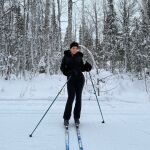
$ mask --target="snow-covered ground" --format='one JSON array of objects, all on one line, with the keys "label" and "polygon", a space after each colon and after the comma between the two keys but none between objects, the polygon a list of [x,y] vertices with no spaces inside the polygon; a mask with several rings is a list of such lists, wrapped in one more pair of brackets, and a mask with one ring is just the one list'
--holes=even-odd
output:
[{"label": "snow-covered ground", "polygon": [[[101,125],[101,117],[97,106],[96,101],[83,101],[83,107],[81,121],[81,134],[84,150],[101,150],[99,149],[108,150],[149,150],[150,146],[150,141],[149,143],[150,135],[150,103],[138,103],[118,102],[112,101],[114,102],[102,101],[101,103],[106,123]],[[57,150],[65,150],[65,134],[64,132],[62,116],[65,104],[65,101],[57,101],[39,127],[32,138],[28,137],[32,130],[43,114],[48,105],[49,105],[50,101],[44,100],[39,101],[31,100],[29,101],[1,101],[0,104],[0,150]],[[75,129],[73,123],[73,119],[71,119],[70,132],[70,150],[78,150],[78,144]]]},{"label": "snow-covered ground", "polygon": [[[104,79],[105,83],[100,83],[100,88],[101,94],[99,98],[106,123],[101,125],[101,118],[89,79],[85,85],[83,95],[83,101],[82,106],[83,106],[81,118],[81,136],[84,150],[137,150],[149,150],[150,146],[150,104],[148,95],[145,90],[145,84],[144,80],[138,80],[132,77],[132,78],[127,75],[112,76],[110,73],[102,71],[100,79],[107,76],[111,76]],[[62,117],[67,97],[66,87],[62,92],[45,118],[31,139],[29,135],[41,117],[65,82],[66,78],[60,75],[55,75],[53,76],[39,76],[29,81],[19,80],[12,80],[8,81],[0,80],[0,150],[65,150],[65,134],[63,126],[63,121]],[[70,120],[70,150],[78,150],[78,144],[75,127],[74,129],[73,119]],[[94,81],[96,79],[96,75],[92,72]]]}]

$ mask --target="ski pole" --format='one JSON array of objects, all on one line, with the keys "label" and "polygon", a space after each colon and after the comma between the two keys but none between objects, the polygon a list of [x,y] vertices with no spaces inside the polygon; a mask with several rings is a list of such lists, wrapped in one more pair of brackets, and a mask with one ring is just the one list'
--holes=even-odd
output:
[{"label": "ski pole", "polygon": [[38,126],[39,126],[41,122],[44,118],[54,103],[61,92],[69,80],[70,80],[71,76],[70,75],[67,81],[63,86],[54,99],[48,108],[45,112],[41,119],[40,120],[37,124],[35,128],[34,128],[32,132],[29,136],[29,137],[33,137],[32,136],[36,130]]},{"label": "ski pole", "polygon": [[105,123],[103,115],[100,104],[98,99],[94,85],[91,75],[90,71],[89,73],[90,79],[93,87],[94,93],[95,94],[98,105],[102,118],[102,123]]}]

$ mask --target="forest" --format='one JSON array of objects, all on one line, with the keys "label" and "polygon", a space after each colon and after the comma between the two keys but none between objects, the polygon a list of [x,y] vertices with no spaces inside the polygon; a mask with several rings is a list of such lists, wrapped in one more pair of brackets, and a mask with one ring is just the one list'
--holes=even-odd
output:
[{"label": "forest", "polygon": [[18,77],[25,77],[29,73],[33,75],[43,71],[51,75],[60,73],[60,65],[64,50],[68,49],[71,42],[75,41],[89,49],[94,57],[98,69],[104,69],[115,73],[116,70],[122,73],[128,72],[136,75],[141,78],[146,74],[149,74],[150,66],[150,0],[0,0],[0,76],[8,80],[12,74]]}]

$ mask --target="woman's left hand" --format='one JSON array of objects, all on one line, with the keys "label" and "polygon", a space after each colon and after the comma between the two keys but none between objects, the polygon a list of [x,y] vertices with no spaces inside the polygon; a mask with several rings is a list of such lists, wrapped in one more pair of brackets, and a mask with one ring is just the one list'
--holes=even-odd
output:
[{"label": "woman's left hand", "polygon": [[86,61],[85,66],[84,64],[85,70],[86,71],[88,72],[91,71],[92,67],[92,65]]}]

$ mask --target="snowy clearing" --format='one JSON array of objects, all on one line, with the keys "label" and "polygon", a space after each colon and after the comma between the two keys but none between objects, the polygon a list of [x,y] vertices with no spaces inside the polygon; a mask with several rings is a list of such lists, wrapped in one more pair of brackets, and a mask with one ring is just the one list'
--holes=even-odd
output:
[{"label": "snowy clearing", "polygon": [[[127,75],[123,75],[119,77],[113,76],[105,80],[105,84],[101,83],[100,86],[101,94],[99,97],[100,102],[106,123],[104,124],[101,123],[101,118],[95,96],[88,77],[87,83],[84,88],[83,95],[83,101],[82,106],[83,106],[81,118],[81,136],[84,150],[137,150],[149,150],[150,145],[149,141],[150,137],[150,109],[149,97],[145,90],[145,85],[144,80],[139,80],[135,78],[132,78]],[[0,80],[0,134],[1,132],[0,141],[0,150],[65,150],[65,133],[63,125],[63,118],[62,118],[66,100],[67,100],[67,93],[66,88],[64,89],[34,134],[33,138],[29,138],[29,135],[32,131],[41,117],[65,82],[66,78],[60,75],[46,76],[40,75],[28,81],[15,79],[8,81]],[[79,150],[76,132],[74,125],[73,120],[71,118],[69,131],[70,135],[70,150]],[[101,72],[100,77],[101,78],[112,75],[109,72]],[[96,75],[92,73],[94,81],[96,76]],[[150,84],[147,79],[148,89]]]}]

